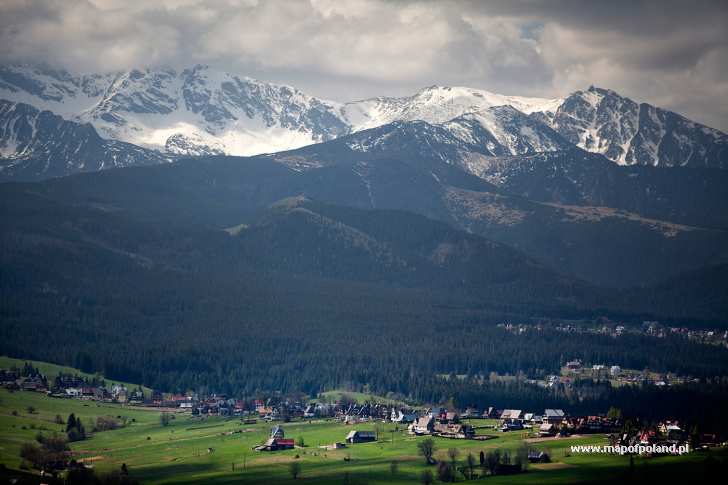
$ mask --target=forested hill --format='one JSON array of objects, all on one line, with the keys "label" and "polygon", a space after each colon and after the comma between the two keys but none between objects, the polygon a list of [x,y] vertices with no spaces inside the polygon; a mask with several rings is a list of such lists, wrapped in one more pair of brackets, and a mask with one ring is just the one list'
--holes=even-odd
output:
[{"label": "forested hill", "polygon": [[[728,361],[728,350],[672,339],[628,338],[616,343],[606,337],[547,335],[536,338],[505,335],[494,323],[573,319],[627,321],[657,320],[682,326],[724,327],[726,286],[720,284],[728,254],[728,235],[721,225],[706,228],[695,214],[709,209],[707,199],[698,198],[689,211],[667,211],[704,189],[713,194],[722,181],[712,181],[699,169],[681,185],[657,170],[643,167],[636,173],[590,155],[583,171],[574,171],[582,152],[556,153],[518,165],[526,171],[485,179],[464,168],[463,154],[439,128],[420,122],[387,125],[295,151],[251,158],[203,157],[165,165],[108,170],[28,184],[0,183],[0,316],[0,353],[70,364],[80,359],[107,376],[171,390],[200,386],[231,393],[306,391],[368,385],[378,392],[400,392],[424,399],[441,386],[437,374],[502,372],[555,373],[566,358],[613,362],[626,367],[708,376],[722,375]],[[539,160],[547,167],[542,178],[549,190],[532,195],[535,180],[524,173]],[[621,207],[617,183],[633,179],[634,204]],[[572,197],[590,174],[600,179],[583,198]]]},{"label": "forested hill", "polygon": [[[515,250],[422,216],[400,212],[346,208],[302,198],[284,199],[266,207],[246,201],[272,199],[290,187],[280,180],[301,182],[295,173],[278,165],[223,160],[217,163],[152,168],[169,178],[155,180],[142,170],[111,171],[40,184],[2,185],[0,212],[3,221],[0,284],[2,320],[0,353],[67,363],[81,359],[107,376],[170,390],[201,386],[229,393],[250,394],[262,390],[317,392],[331,387],[368,385],[375,389],[429,400],[440,386],[437,374],[499,372],[556,372],[563,356],[618,362],[627,367],[676,371],[705,376],[719,374],[728,362],[728,350],[669,339],[627,338],[617,346],[607,337],[546,335],[535,339],[505,334],[493,325],[505,321],[609,316],[635,321],[662,316],[659,295],[647,303],[637,298],[627,308],[619,290],[599,289],[576,278],[561,275]],[[221,176],[233,168],[246,174],[235,179]]]}]

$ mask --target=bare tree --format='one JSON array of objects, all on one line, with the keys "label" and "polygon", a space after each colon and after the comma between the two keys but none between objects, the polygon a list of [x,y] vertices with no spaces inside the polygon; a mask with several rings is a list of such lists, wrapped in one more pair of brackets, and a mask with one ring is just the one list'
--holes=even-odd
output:
[{"label": "bare tree", "polygon": [[455,475],[454,466],[450,463],[444,461],[440,461],[437,467],[437,475],[439,480],[443,482],[455,482]]},{"label": "bare tree", "polygon": [[301,471],[301,466],[300,462],[296,461],[294,461],[289,464],[289,472],[291,476],[293,479],[297,479],[300,475]]},{"label": "bare tree", "polygon": [[166,412],[164,412],[160,414],[160,424],[163,426],[168,426],[170,422],[171,418],[171,417],[170,413]]},{"label": "bare tree", "polygon": [[419,454],[425,458],[427,464],[433,464],[433,456],[435,449],[435,444],[433,438],[427,438],[417,443]]},{"label": "bare tree", "polygon": [[527,444],[523,443],[518,449],[515,459],[515,464],[519,465],[522,471],[526,471],[528,467],[529,463],[528,456],[529,452],[529,448]]},{"label": "bare tree", "polygon": [[459,456],[459,450],[456,448],[450,448],[447,450],[447,454],[450,459],[450,460],[453,465],[454,466],[458,456]]},{"label": "bare tree", "polygon": [[472,480],[474,475],[474,469],[476,465],[476,461],[475,457],[472,453],[468,453],[467,457],[466,458],[466,468],[468,472],[467,475],[468,480]]},{"label": "bare tree", "polygon": [[486,454],[486,465],[491,475],[495,475],[499,466],[501,457],[501,453],[499,449],[495,449]]}]

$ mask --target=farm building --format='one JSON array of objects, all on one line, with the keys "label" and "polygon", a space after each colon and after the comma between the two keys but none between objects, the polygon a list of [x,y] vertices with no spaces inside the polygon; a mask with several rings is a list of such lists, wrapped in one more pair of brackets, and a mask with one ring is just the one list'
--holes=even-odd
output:
[{"label": "farm building", "polygon": [[294,439],[274,438],[270,438],[262,445],[253,448],[257,451],[274,451],[290,449],[294,448]]},{"label": "farm building", "polygon": [[524,428],[523,423],[518,420],[508,420],[503,423],[500,428],[500,431],[504,432],[513,431],[523,430]]},{"label": "farm building", "polygon": [[400,410],[392,409],[390,419],[392,422],[405,424],[412,423],[417,419],[416,414],[412,413],[404,413]]},{"label": "farm building", "polygon": [[500,416],[500,419],[505,420],[518,420],[522,418],[522,412],[521,410],[509,409],[504,409]]},{"label": "farm building", "polygon": [[270,436],[272,438],[280,439],[285,437],[285,435],[284,431],[282,427],[277,425],[272,428]]},{"label": "farm building", "polygon": [[437,423],[434,428],[434,432],[442,437],[466,439],[467,438],[471,438],[475,435],[475,431],[473,427],[467,424],[443,423]]},{"label": "farm building", "polygon": [[547,452],[537,450],[533,450],[528,452],[528,461],[532,463],[546,463],[550,462],[550,457]]},{"label": "farm building", "polygon": [[346,443],[360,443],[376,441],[376,434],[372,431],[361,431],[353,430],[349,432],[346,438]]},{"label": "farm building", "polygon": [[410,431],[415,434],[430,434],[434,429],[435,419],[431,416],[422,416],[410,427]]}]

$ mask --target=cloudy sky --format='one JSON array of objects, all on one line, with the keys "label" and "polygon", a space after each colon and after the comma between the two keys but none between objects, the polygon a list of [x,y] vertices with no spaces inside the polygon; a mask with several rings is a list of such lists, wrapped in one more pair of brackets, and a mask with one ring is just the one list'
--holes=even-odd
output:
[{"label": "cloudy sky", "polygon": [[204,1],[200,0],[1,0],[0,5],[0,61],[46,62],[80,72],[116,70],[148,66],[184,67],[198,62],[265,80],[291,84],[311,94],[340,101],[379,95],[403,95],[432,84],[465,85],[503,93],[555,97],[593,85],[608,87],[635,99],[670,108],[699,121],[728,132],[728,1],[686,1],[503,1],[263,0]]}]

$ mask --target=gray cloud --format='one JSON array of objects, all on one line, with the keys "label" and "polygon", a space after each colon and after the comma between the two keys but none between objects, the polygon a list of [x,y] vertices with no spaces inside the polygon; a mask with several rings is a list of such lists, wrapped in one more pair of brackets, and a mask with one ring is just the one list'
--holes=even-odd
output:
[{"label": "gray cloud", "polygon": [[143,66],[188,66],[197,61],[266,80],[289,83],[315,95],[343,100],[378,95],[402,95],[432,84],[466,85],[509,94],[560,96],[593,84],[609,87],[631,97],[674,109],[699,121],[728,131],[728,26],[728,2],[638,1],[601,2],[496,0],[485,2],[475,1],[295,0],[283,1],[229,0],[225,1],[169,0],[150,2],[127,0],[3,0],[0,4],[0,59],[4,62],[45,62],[75,71],[117,70]]}]

